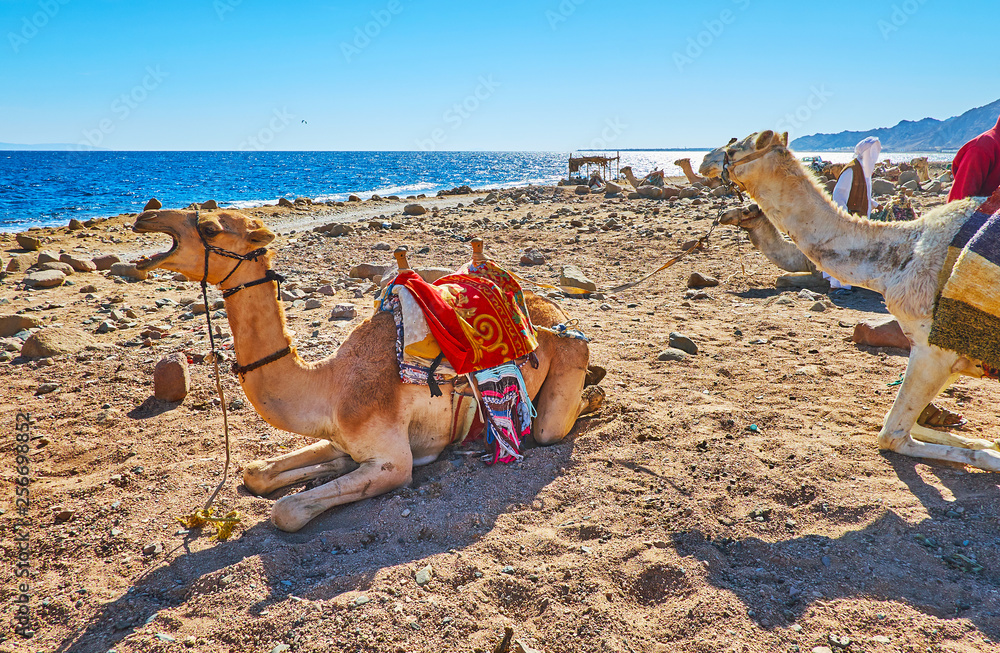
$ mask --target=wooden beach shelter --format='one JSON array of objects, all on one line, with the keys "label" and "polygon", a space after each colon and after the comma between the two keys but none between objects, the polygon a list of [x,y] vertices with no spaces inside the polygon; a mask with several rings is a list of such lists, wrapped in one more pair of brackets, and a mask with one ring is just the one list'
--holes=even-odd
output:
[{"label": "wooden beach shelter", "polygon": [[604,156],[570,156],[568,167],[568,180],[572,179],[573,173],[579,173],[582,168],[586,168],[585,178],[590,178],[590,166],[599,167],[602,171],[602,177],[605,181],[609,180],[609,173],[614,163],[615,167],[615,179],[620,175],[620,153],[616,152],[616,157]]}]

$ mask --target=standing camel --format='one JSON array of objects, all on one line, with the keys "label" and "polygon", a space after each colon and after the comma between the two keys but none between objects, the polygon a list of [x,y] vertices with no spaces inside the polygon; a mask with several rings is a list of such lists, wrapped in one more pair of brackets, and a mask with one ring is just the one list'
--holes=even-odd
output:
[{"label": "standing camel", "polygon": [[[443,396],[432,397],[427,387],[401,383],[395,349],[396,327],[391,313],[378,312],[357,327],[334,355],[317,362],[304,362],[294,350],[270,265],[272,254],[264,249],[276,236],[260,221],[235,211],[195,211],[161,210],[141,213],[132,228],[136,233],[165,233],[174,240],[170,250],[139,262],[139,269],[163,268],[184,274],[188,279],[218,285],[223,291],[244,393],[262,418],[274,427],[320,440],[299,450],[247,465],[243,474],[244,485],[256,495],[266,495],[282,487],[319,477],[337,477],[324,485],[281,498],[273,506],[271,520],[281,530],[295,532],[329,508],[385,493],[410,482],[413,467],[432,463],[452,439],[454,409],[451,384],[442,384]],[[585,341],[561,338],[543,330],[538,334],[537,367],[524,365],[524,382],[539,411],[532,428],[536,443],[556,443],[567,435],[580,415],[601,407],[604,391],[595,386],[584,388],[590,353]],[[566,322],[566,315],[552,302],[525,292],[528,313],[535,326],[549,327]]]},{"label": "standing camel", "polygon": [[956,234],[981,204],[984,198],[971,198],[949,203],[912,222],[881,223],[855,217],[838,208],[787,147],[787,134],[779,136],[768,129],[708,154],[700,168],[701,175],[726,177],[749,192],[775,226],[790,235],[797,246],[818,268],[846,282],[880,292],[912,345],[904,381],[878,436],[879,446],[905,455],[961,463],[992,471],[1000,471],[1000,452],[992,441],[968,438],[917,425],[917,418],[925,406],[961,375],[983,377],[982,362],[928,343],[935,303],[945,271],[949,247]]}]

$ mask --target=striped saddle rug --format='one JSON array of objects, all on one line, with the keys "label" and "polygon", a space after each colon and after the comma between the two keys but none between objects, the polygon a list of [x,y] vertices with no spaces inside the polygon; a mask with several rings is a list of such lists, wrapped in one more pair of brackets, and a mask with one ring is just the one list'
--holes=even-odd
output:
[{"label": "striped saddle rug", "polygon": [[982,204],[962,227],[951,243],[947,260],[941,275],[947,275],[936,303],[929,343],[982,362],[985,376],[996,378],[1000,369],[1000,188],[995,193]]}]

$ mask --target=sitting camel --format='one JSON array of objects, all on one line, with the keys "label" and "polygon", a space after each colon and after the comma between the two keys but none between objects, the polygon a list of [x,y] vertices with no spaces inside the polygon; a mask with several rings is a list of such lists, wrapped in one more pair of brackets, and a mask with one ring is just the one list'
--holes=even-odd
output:
[{"label": "sitting camel", "polygon": [[[410,482],[413,466],[431,464],[451,441],[453,425],[452,384],[440,384],[444,396],[432,397],[427,387],[401,383],[395,349],[396,327],[391,312],[378,312],[357,327],[334,355],[317,362],[304,362],[293,349],[270,265],[272,254],[263,248],[276,237],[262,222],[235,211],[200,212],[184,210],[145,211],[136,220],[133,231],[168,234],[174,243],[168,251],[136,263],[141,270],[163,268],[184,274],[188,279],[216,284],[223,290],[238,363],[244,369],[239,379],[247,397],[264,420],[276,428],[315,438],[321,441],[292,452],[248,464],[242,476],[247,489],[262,496],[283,487],[319,477],[337,477],[321,486],[281,498],[273,507],[271,521],[281,530],[294,532],[331,507],[382,494]],[[551,332],[538,332],[537,367],[523,366],[524,382],[539,411],[532,428],[536,443],[551,444],[564,439],[580,415],[599,409],[605,393],[596,385],[584,389],[590,352],[585,341],[557,337]],[[567,316],[551,301],[525,292],[526,305],[533,323],[544,328],[567,322]]]},{"label": "sitting camel", "polygon": [[1000,471],[1000,452],[994,442],[964,437],[917,425],[918,415],[939,393],[961,375],[983,377],[982,362],[928,343],[939,284],[951,241],[982,202],[984,198],[969,198],[944,205],[914,221],[882,223],[855,217],[838,208],[787,147],[787,135],[780,136],[767,129],[707,155],[699,172],[731,180],[751,195],[775,226],[789,234],[793,241],[818,268],[850,284],[880,292],[912,345],[904,381],[878,436],[879,446],[905,455],[963,463],[991,471]]},{"label": "sitting camel", "polygon": [[641,180],[637,180],[630,165],[621,168],[621,172],[640,195],[645,198],[652,199],[666,199],[677,196],[680,192],[680,188],[666,182],[662,171],[656,170],[650,173]]},{"label": "sitting camel", "polygon": [[691,184],[699,183],[709,188],[713,189],[723,184],[720,178],[709,178],[703,177],[694,172],[689,158],[684,158],[674,161],[674,164],[680,167],[688,181]]},{"label": "sitting camel", "polygon": [[917,173],[919,183],[929,182],[931,179],[929,163],[929,159],[926,157],[919,157],[913,158],[910,162],[910,164]]}]

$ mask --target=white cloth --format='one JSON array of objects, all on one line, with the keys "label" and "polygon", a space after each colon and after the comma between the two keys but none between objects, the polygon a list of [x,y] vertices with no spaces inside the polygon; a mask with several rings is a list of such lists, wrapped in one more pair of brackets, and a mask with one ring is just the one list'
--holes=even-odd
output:
[{"label": "white cloth", "polygon": [[[872,185],[871,178],[881,151],[881,143],[877,137],[866,137],[855,146],[855,157],[860,163],[865,177],[865,181],[868,197],[868,213],[866,217],[870,216],[875,204],[872,194]],[[848,168],[839,177],[832,194],[833,201],[840,207],[845,209],[853,183],[853,168]],[[824,272],[823,277],[829,280],[833,289],[851,289],[850,285],[844,284]]]}]

